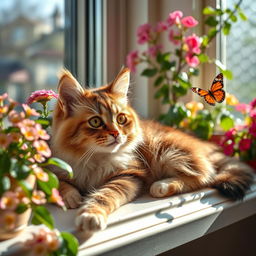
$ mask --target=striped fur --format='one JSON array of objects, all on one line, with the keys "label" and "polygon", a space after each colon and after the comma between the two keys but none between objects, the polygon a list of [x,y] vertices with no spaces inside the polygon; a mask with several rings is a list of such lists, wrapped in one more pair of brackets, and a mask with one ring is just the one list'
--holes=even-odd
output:
[{"label": "striped fur", "polygon": [[[108,215],[122,205],[133,200],[144,192],[149,191],[152,196],[159,198],[192,191],[206,187],[215,187],[224,195],[232,199],[241,199],[252,182],[252,171],[248,166],[235,159],[224,156],[215,145],[200,140],[172,128],[164,126],[152,121],[142,121],[128,104],[127,95],[129,84],[129,69],[123,69],[114,81],[108,85],[95,89],[83,89],[71,74],[67,71],[63,71],[60,79],[58,88],[60,97],[55,108],[53,120],[52,149],[54,155],[66,161],[73,167],[75,177],[71,180],[59,170],[55,170],[60,180],[60,191],[68,208],[79,208],[75,222],[78,229],[90,232],[105,228]],[[97,127],[92,127],[90,120],[96,116],[102,119],[101,125]],[[120,113],[125,115],[124,123],[118,123]]]}]

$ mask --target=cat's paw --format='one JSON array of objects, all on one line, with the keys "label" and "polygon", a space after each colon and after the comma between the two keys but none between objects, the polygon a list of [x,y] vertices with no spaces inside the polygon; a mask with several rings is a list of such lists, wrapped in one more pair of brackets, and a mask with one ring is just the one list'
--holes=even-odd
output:
[{"label": "cat's paw", "polygon": [[106,217],[101,214],[97,213],[94,213],[84,212],[82,213],[76,217],[75,223],[78,230],[88,232],[93,232],[105,229],[107,225],[107,221]]},{"label": "cat's paw", "polygon": [[70,209],[78,208],[81,204],[82,200],[82,197],[80,193],[75,189],[71,189],[73,190],[68,191],[63,195],[62,196],[64,202],[66,207]]},{"label": "cat's paw", "polygon": [[157,181],[153,183],[150,188],[150,194],[154,197],[164,197],[168,195],[169,189],[169,184],[162,181]]}]

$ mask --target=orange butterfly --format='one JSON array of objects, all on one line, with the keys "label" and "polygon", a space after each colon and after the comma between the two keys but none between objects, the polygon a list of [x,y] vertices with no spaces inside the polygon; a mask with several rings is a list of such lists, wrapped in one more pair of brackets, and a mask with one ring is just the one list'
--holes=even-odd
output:
[{"label": "orange butterfly", "polygon": [[211,86],[210,90],[207,91],[197,87],[192,87],[191,89],[193,92],[198,94],[199,96],[204,97],[204,100],[209,104],[213,106],[215,105],[215,101],[216,102],[220,103],[224,101],[225,97],[225,92],[223,89],[224,85],[223,84],[223,75],[224,74],[220,73],[215,78]]}]

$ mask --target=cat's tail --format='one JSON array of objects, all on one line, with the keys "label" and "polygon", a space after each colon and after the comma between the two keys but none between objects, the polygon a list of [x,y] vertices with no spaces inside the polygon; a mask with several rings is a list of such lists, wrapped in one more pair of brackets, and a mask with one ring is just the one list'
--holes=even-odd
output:
[{"label": "cat's tail", "polygon": [[235,158],[225,156],[221,153],[216,152],[213,161],[214,164],[217,168],[217,173],[214,180],[213,187],[219,190],[219,192],[225,196],[234,200],[241,199],[245,196],[246,191],[250,188],[250,186],[253,182],[254,177],[253,176],[253,171],[251,167]]}]

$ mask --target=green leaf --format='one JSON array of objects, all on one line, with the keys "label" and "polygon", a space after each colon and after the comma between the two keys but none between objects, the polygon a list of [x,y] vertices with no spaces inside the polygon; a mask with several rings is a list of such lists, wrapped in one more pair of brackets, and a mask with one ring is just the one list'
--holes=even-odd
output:
[{"label": "green leaf", "polygon": [[215,37],[216,36],[218,32],[216,28],[213,28],[209,30],[208,33],[208,37],[211,38]]},{"label": "green leaf", "polygon": [[206,54],[202,53],[198,55],[198,57],[201,63],[204,63],[209,61],[209,58]]},{"label": "green leaf", "polygon": [[205,34],[202,38],[202,46],[207,46],[209,41],[209,37],[206,35]]},{"label": "green leaf", "polygon": [[205,20],[205,24],[206,24],[211,27],[216,27],[217,26],[219,22],[217,20],[214,16],[210,16]]},{"label": "green leaf", "polygon": [[0,175],[5,173],[9,173],[10,172],[11,164],[11,160],[7,153],[3,153],[0,157]]},{"label": "green leaf", "polygon": [[168,61],[166,61],[166,60],[162,62],[161,65],[161,69],[162,71],[169,70],[173,67],[175,67],[176,63],[176,61],[170,61],[172,62]]},{"label": "green leaf", "polygon": [[227,131],[233,127],[234,127],[234,118],[232,116],[224,114],[222,114],[222,116],[220,118],[220,124],[221,128],[225,131]]},{"label": "green leaf", "polygon": [[230,23],[226,22],[225,22],[223,27],[222,30],[224,34],[224,35],[228,35],[230,33],[231,25]]},{"label": "green leaf", "polygon": [[66,232],[61,232],[61,236],[63,240],[65,245],[65,249],[67,250],[65,255],[73,256],[77,255],[78,251],[79,244],[77,239],[71,234]]},{"label": "green leaf", "polygon": [[31,168],[26,165],[20,164],[21,163],[16,163],[10,172],[11,176],[18,179],[19,180],[26,179],[28,177],[32,170],[31,169]]},{"label": "green leaf", "polygon": [[191,68],[190,66],[189,70],[189,74],[194,76],[198,76],[200,71],[199,70],[198,68]]},{"label": "green leaf", "polygon": [[177,83],[173,85],[172,90],[175,94],[175,95],[179,97],[185,95],[186,95],[187,91],[188,91],[188,87],[181,83]]},{"label": "green leaf", "polygon": [[154,85],[155,86],[157,87],[158,86],[163,82],[164,78],[163,76],[160,76],[155,80]]},{"label": "green leaf", "polygon": [[241,9],[239,9],[239,13],[238,11],[239,16],[243,21],[247,21],[249,19],[247,17]]},{"label": "green leaf", "polygon": [[171,53],[169,52],[165,52],[167,53],[159,53],[157,54],[157,58],[156,58],[158,63],[160,64],[164,61],[169,61],[170,59],[170,57]]},{"label": "green leaf", "polygon": [[233,74],[231,70],[222,70],[223,75],[228,79],[231,80],[233,79]]},{"label": "green leaf", "polygon": [[230,16],[231,21],[233,22],[237,22],[237,18],[234,14]]},{"label": "green leaf", "polygon": [[51,172],[47,172],[48,176],[48,181],[46,182],[42,182],[44,181],[37,180],[37,183],[40,189],[44,192],[49,196],[52,194],[52,189],[54,188],[58,188],[59,184],[59,181],[55,174]]},{"label": "green leaf", "polygon": [[49,158],[46,163],[42,164],[41,165],[41,166],[54,165],[62,169],[67,171],[69,174],[70,178],[74,177],[73,176],[73,172],[71,166],[64,161],[58,158],[57,158],[51,157],[53,158]]},{"label": "green leaf", "polygon": [[143,76],[151,77],[155,75],[157,73],[157,69],[155,68],[153,69],[146,69],[140,74]]},{"label": "green leaf", "polygon": [[46,126],[50,125],[50,121],[47,119],[39,119],[34,122],[41,124],[42,126]]},{"label": "green leaf", "polygon": [[178,127],[181,121],[188,116],[188,112],[184,105],[174,104],[176,105],[171,105],[167,114],[164,118],[164,122],[165,124],[170,126],[174,126]]},{"label": "green leaf", "polygon": [[28,208],[29,207],[25,204],[24,203],[20,203],[20,205],[19,203],[15,211],[16,213],[21,214],[25,212]]},{"label": "green leaf", "polygon": [[0,196],[2,196],[2,194],[6,191],[10,189],[11,185],[9,177],[5,176],[4,176],[0,178]]},{"label": "green leaf", "polygon": [[169,85],[167,84],[165,84],[156,92],[154,97],[157,99],[163,97],[167,97],[165,96],[169,95]]},{"label": "green leaf", "polygon": [[54,228],[54,222],[53,218],[48,210],[43,206],[36,206],[33,210],[33,214],[32,221],[31,219],[32,224],[38,225],[43,224],[52,229]]},{"label": "green leaf", "polygon": [[216,9],[212,8],[214,7],[208,6],[203,9],[203,14],[206,15],[212,15],[216,14]]},{"label": "green leaf", "polygon": [[32,196],[33,188],[31,185],[31,184],[24,180],[20,180],[19,182],[18,180],[18,184],[22,187],[23,190],[29,198]]}]

